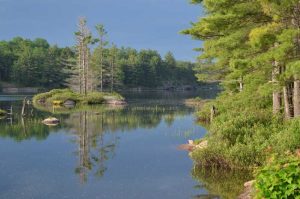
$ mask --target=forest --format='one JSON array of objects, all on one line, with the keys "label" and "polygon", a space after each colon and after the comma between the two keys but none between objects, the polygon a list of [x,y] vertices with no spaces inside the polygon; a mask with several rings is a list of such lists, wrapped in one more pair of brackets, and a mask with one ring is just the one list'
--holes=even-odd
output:
[{"label": "forest", "polygon": [[[118,47],[114,44],[110,44],[106,39],[107,33],[102,25],[98,25],[99,38],[89,38],[90,40],[87,53],[89,65],[88,77],[90,84],[99,89],[110,90],[129,88],[148,88],[167,87],[185,85],[193,85],[197,84],[193,69],[196,64],[189,62],[176,60],[170,51],[162,58],[160,54],[154,50],[137,50],[132,48]],[[76,46],[66,47],[59,47],[55,45],[51,45],[44,39],[39,38],[32,40],[17,37],[7,41],[0,41],[0,82],[7,82],[18,86],[35,87],[48,89],[66,87],[72,85],[76,85],[78,74],[78,50]]]},{"label": "forest", "polygon": [[[207,104],[203,110],[199,112],[200,121],[211,120],[208,137],[204,138],[209,141],[207,148],[195,150],[191,155],[197,164],[208,166],[235,169],[246,169],[255,170],[255,176],[256,198],[299,198],[300,192],[300,161],[299,157],[300,139],[300,63],[299,59],[300,51],[300,2],[296,0],[253,0],[249,1],[241,0],[236,1],[228,0],[193,0],[194,5],[201,4],[205,10],[205,16],[182,32],[204,42],[198,59],[201,64],[197,69],[199,78],[203,80],[218,80],[222,82],[223,91],[217,99]],[[215,107],[211,117],[211,107]]]}]

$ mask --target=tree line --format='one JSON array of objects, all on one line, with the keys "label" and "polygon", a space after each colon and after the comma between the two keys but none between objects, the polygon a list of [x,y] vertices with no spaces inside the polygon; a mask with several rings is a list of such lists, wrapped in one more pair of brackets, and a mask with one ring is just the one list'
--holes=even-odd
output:
[{"label": "tree line", "polygon": [[62,70],[64,67],[62,60],[67,59],[74,54],[71,48],[60,48],[57,46],[50,46],[48,42],[44,39],[39,38],[32,41],[27,39],[24,39],[20,37],[16,37],[9,41],[0,41],[0,81],[10,82],[18,85],[29,86],[37,86],[49,88],[50,87],[60,87],[64,85],[67,74]]},{"label": "tree line", "polygon": [[194,38],[205,41],[199,58],[201,64],[197,67],[198,73],[198,77],[203,80],[212,79],[218,79],[222,81],[227,93],[243,92],[245,89],[254,88],[254,90],[260,90],[263,95],[268,96],[272,98],[273,110],[274,114],[284,112],[286,118],[296,117],[300,116],[300,10],[300,2],[296,0],[279,1],[275,0],[255,0],[247,1],[239,0],[234,2],[229,0],[222,1],[208,0],[192,0],[192,3],[203,5],[208,14],[183,33],[190,35]]},{"label": "tree line", "polygon": [[30,86],[46,88],[57,88],[69,86],[82,93],[85,93],[90,90],[113,90],[125,88],[135,88],[140,87],[153,88],[166,86],[187,85],[191,85],[196,84],[196,79],[194,75],[194,63],[183,61],[177,61],[170,51],[162,58],[160,54],[154,50],[137,50],[132,48],[118,47],[114,44],[110,44],[107,39],[108,35],[103,25],[96,25],[97,37],[93,37],[88,27],[84,18],[80,18],[78,25],[78,29],[75,33],[76,42],[75,46],[61,48],[55,45],[51,45],[44,39],[39,38],[34,40],[25,39],[20,37],[16,37],[9,41],[0,41],[0,82],[8,82],[16,84],[20,86]]},{"label": "tree line", "polygon": [[255,169],[255,198],[297,198],[299,194],[299,184],[298,180],[300,175],[299,165],[300,131],[300,26],[300,0],[192,0],[192,3],[202,5],[207,14],[182,33],[204,41],[203,45],[200,49],[199,63],[196,68],[198,80],[219,80],[223,86],[224,90],[216,99],[204,105],[199,114],[201,121],[210,120],[208,127],[209,133],[205,139],[209,142],[206,148],[196,149],[190,155],[197,164],[207,167],[240,168]]}]

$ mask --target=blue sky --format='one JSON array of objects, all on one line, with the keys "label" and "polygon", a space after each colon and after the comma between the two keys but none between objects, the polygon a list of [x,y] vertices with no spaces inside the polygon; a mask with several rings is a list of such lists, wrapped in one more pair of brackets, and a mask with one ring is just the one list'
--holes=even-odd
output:
[{"label": "blue sky", "polygon": [[153,49],[157,50],[163,55],[168,51],[172,51],[177,59],[194,61],[197,55],[193,50],[201,45],[200,41],[193,40],[187,36],[179,34],[179,31],[190,26],[190,22],[196,21],[202,12],[200,6],[191,5],[188,0],[0,0],[0,40],[7,40],[17,36],[31,38],[41,37],[46,39],[52,44],[57,44],[60,46],[67,46],[75,44],[73,32],[76,30],[76,24],[79,17],[84,16],[87,18],[89,27],[93,30],[95,24],[99,23],[104,24],[109,34],[109,41],[114,43],[119,46],[132,47],[138,49]]}]

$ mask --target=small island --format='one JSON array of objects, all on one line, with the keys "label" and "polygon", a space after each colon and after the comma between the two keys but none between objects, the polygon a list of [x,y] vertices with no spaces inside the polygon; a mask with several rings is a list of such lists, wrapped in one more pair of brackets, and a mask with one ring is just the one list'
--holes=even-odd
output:
[{"label": "small island", "polygon": [[33,104],[36,105],[50,106],[52,105],[57,106],[74,107],[76,104],[83,105],[108,104],[117,105],[125,105],[126,103],[123,97],[119,94],[115,92],[96,92],[96,91],[85,93],[87,94],[82,94],[75,92],[70,89],[54,89],[48,92],[38,94],[33,97]]}]

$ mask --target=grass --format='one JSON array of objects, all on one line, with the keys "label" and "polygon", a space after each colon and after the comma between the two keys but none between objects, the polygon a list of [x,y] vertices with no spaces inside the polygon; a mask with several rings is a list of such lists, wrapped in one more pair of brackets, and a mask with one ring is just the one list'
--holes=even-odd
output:
[{"label": "grass", "polygon": [[217,114],[213,121],[208,127],[209,132],[206,138],[208,141],[208,147],[204,149],[197,149],[190,154],[196,164],[210,165],[212,166],[230,168],[256,168],[265,165],[269,157],[275,153],[284,157],[287,151],[295,152],[300,146],[300,119],[284,120],[282,114],[272,115],[272,99],[256,93],[245,90],[244,92],[232,95],[225,94],[220,96],[215,100],[207,103],[197,115],[203,120],[207,120],[210,116],[210,109],[213,104],[217,109]]},{"label": "grass", "polygon": [[[254,176],[258,183],[256,186],[258,193],[258,198],[295,198],[293,193],[299,194],[299,179],[300,171],[298,167],[300,163],[300,118],[296,118],[289,120],[284,119],[283,112],[276,115],[272,114],[272,91],[265,91],[264,89],[248,85],[250,86],[244,88],[243,92],[224,92],[216,99],[205,104],[198,113],[199,121],[209,121],[210,115],[210,110],[212,106],[216,107],[216,115],[207,128],[209,132],[205,138],[208,142],[208,147],[201,149],[196,149],[189,154],[196,164],[204,168],[240,169],[254,171],[258,171]],[[276,155],[277,161],[269,161]],[[294,154],[299,154],[293,159]]]},{"label": "grass", "polygon": [[61,105],[65,102],[69,100],[73,101],[77,104],[86,104],[90,105],[95,104],[104,104],[108,102],[110,100],[124,100],[124,99],[121,95],[117,93],[97,92],[93,92],[87,93],[87,95],[86,96],[82,94],[76,93],[69,89],[55,89],[48,92],[35,95],[33,98],[34,103],[36,104]]}]

